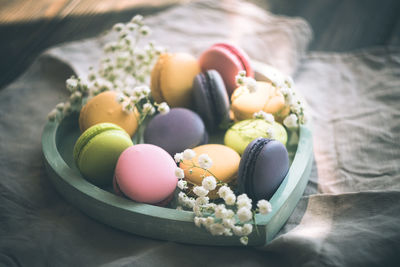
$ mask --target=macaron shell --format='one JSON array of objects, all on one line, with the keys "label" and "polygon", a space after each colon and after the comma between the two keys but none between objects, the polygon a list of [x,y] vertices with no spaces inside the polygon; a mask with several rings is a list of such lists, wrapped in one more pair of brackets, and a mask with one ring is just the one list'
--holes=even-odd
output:
[{"label": "macaron shell", "polygon": [[172,54],[165,54],[161,55],[152,72],[151,76],[151,85],[152,95],[156,102],[160,102],[164,101],[168,103],[170,107],[190,107],[192,104],[192,85],[194,77],[200,72],[200,67],[196,58],[186,53],[176,53]]},{"label": "macaron shell", "polygon": [[126,149],[121,155],[118,161],[115,171],[115,178],[120,190],[128,197],[136,201],[153,204],[163,201],[174,192],[177,183],[177,179],[174,172],[176,167],[175,161],[173,159],[166,151],[159,147],[149,144],[139,144]]},{"label": "macaron shell", "polygon": [[144,132],[144,142],[159,146],[167,151],[172,156],[188,148],[192,148],[204,144],[208,141],[208,135],[203,122],[199,115],[189,109],[183,108],[173,108],[166,114],[159,114],[157,115],[149,121]]},{"label": "macaron shell", "polygon": [[[253,140],[246,149],[241,160],[239,170],[238,188],[241,193],[246,193],[254,200],[266,199],[269,200],[278,188],[284,179],[289,169],[289,160],[287,151],[283,144],[275,140],[271,140],[264,145],[261,150],[255,152],[253,148],[259,140]],[[244,174],[245,166],[249,168],[254,168],[245,173]],[[252,157],[251,153],[257,153],[256,158]],[[247,186],[243,184],[247,182]],[[254,162],[247,162],[250,160]]]},{"label": "macaron shell", "polygon": [[134,112],[128,113],[123,110],[121,104],[116,101],[117,93],[114,91],[108,91],[101,93],[89,100],[83,108],[81,109],[79,119],[79,125],[82,132],[83,132],[90,127],[96,124],[106,122],[110,122],[115,124],[121,127],[131,136],[133,136],[137,129],[138,123]]},{"label": "macaron shell", "polygon": [[[193,149],[196,153],[196,157],[192,160],[198,165],[198,157],[202,154],[207,154],[211,159],[213,163],[209,171],[215,175],[220,181],[228,183],[235,179],[236,179],[240,161],[240,155],[232,149],[226,146],[218,144],[208,144],[206,145],[200,146]],[[199,168],[190,168],[191,164],[191,161],[184,160],[184,161],[180,163],[180,167],[184,169],[185,175],[185,179],[200,186],[203,179],[202,175],[208,176],[212,174]],[[189,169],[192,169],[192,173],[190,173]]]},{"label": "macaron shell", "polygon": [[224,83],[221,77],[217,71],[213,70],[209,70],[204,73],[198,74],[195,78],[193,84],[193,90],[195,106],[195,109],[201,117],[206,125],[207,129],[211,131],[218,129],[219,124],[229,121],[229,100]]},{"label": "macaron shell", "polygon": [[241,121],[233,125],[226,133],[224,139],[224,144],[230,147],[236,151],[240,154],[242,154],[250,142],[259,137],[269,138],[268,131],[272,131],[273,139],[280,141],[284,145],[286,145],[287,139],[287,133],[284,127],[280,124],[276,122],[271,124],[261,119],[253,119],[251,120],[247,120]]},{"label": "macaron shell", "polygon": [[82,149],[77,160],[77,164],[80,171],[87,180],[96,185],[105,185],[111,183],[113,176],[115,166],[120,155],[125,149],[133,145],[133,144],[129,136],[124,131],[118,130],[110,130],[99,133],[90,140],[87,143]]}]

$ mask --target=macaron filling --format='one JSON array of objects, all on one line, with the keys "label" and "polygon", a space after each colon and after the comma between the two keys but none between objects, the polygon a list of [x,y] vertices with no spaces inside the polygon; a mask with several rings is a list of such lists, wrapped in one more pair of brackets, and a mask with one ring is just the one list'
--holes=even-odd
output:
[{"label": "macaron filling", "polygon": [[246,159],[243,171],[240,175],[239,179],[241,179],[240,183],[244,183],[244,189],[247,194],[252,198],[254,197],[253,183],[252,179],[254,172],[257,158],[265,145],[266,145],[273,139],[261,138],[254,142],[254,143],[250,148],[250,149],[247,154],[244,158]]}]

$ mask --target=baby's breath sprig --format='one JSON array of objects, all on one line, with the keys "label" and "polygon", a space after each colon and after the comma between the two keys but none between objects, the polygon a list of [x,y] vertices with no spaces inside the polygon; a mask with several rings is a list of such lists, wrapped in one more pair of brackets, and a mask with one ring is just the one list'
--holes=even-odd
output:
[{"label": "baby's breath sprig", "polygon": [[[211,175],[203,177],[201,186],[193,185],[191,192],[187,192],[190,188],[187,181],[184,179],[185,175],[183,169],[176,167],[175,174],[178,179],[178,187],[181,191],[178,195],[178,209],[188,208],[194,212],[194,222],[197,227],[203,227],[213,235],[218,236],[238,236],[240,241],[243,245],[247,245],[249,240],[248,237],[256,227],[255,213],[266,214],[271,212],[272,208],[270,203],[266,200],[262,200],[258,201],[256,210],[252,208],[252,200],[245,194],[236,196],[232,190],[227,184],[220,181],[210,172]],[[198,157],[198,166],[194,163],[193,159],[196,155],[195,151],[187,148],[184,152],[175,154],[174,158],[177,163],[183,163],[185,160],[192,161],[190,168],[198,167],[208,172],[212,165],[212,160],[208,155],[203,154]],[[217,190],[217,194],[224,203],[217,204],[210,201],[209,192]],[[190,197],[188,193],[193,193],[196,197]]]},{"label": "baby's breath sprig", "polygon": [[250,77],[246,77],[246,71],[242,70],[243,71],[239,71],[237,75],[235,76],[236,84],[239,86],[241,86],[246,89],[251,93],[255,92],[257,89],[257,85],[256,80]]},{"label": "baby's breath sprig", "polygon": [[150,88],[148,87],[151,69],[160,54],[166,50],[162,47],[156,46],[153,42],[149,42],[142,48],[138,46],[141,39],[151,34],[151,29],[144,24],[144,18],[140,15],[136,15],[127,23],[118,23],[113,26],[112,30],[116,36],[116,39],[104,45],[103,52],[99,65],[97,69],[90,67],[89,74],[86,79],[73,76],[66,81],[66,86],[71,95],[69,100],[58,105],[57,108],[51,111],[48,116],[50,121],[60,120],[72,111],[79,111],[85,103],[93,97],[105,91],[113,91],[118,92],[117,100],[125,112],[136,112],[140,115],[137,118],[139,125],[144,121],[146,117],[152,115],[157,111],[164,114],[170,110],[166,103],[155,103],[150,96]]}]

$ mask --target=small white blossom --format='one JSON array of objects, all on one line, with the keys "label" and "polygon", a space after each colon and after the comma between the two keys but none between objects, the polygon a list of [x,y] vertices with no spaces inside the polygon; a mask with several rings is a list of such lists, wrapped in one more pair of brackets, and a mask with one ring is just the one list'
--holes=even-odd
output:
[{"label": "small white blossom", "polygon": [[197,227],[201,227],[202,223],[202,222],[201,218],[196,216],[194,219],[194,222]]},{"label": "small white blossom", "polygon": [[65,115],[69,114],[72,110],[71,103],[69,102],[67,102],[64,104],[63,113]]},{"label": "small white blossom", "polygon": [[210,227],[214,222],[214,218],[212,217],[207,217],[204,222],[204,224],[206,227]]},{"label": "small white blossom", "polygon": [[192,198],[187,197],[185,200],[184,205],[189,208],[193,208],[195,205],[195,200],[196,199]]},{"label": "small white blossom", "polygon": [[225,198],[226,195],[232,193],[233,193],[231,189],[228,186],[224,185],[225,186],[221,186],[218,191],[218,195],[222,198]]},{"label": "small white blossom", "polygon": [[285,79],[285,83],[289,88],[293,88],[294,86],[294,82],[291,76],[287,76]]},{"label": "small white blossom", "polygon": [[268,122],[269,123],[273,123],[274,121],[274,116],[272,114],[264,112],[265,111],[259,111],[253,114],[253,118],[260,119],[262,119]]},{"label": "small white blossom", "polygon": [[205,177],[202,181],[202,186],[206,189],[210,191],[215,189],[217,184],[215,178],[212,176],[209,176]]},{"label": "small white blossom", "polygon": [[174,159],[176,163],[178,163],[182,161],[183,159],[183,153],[177,153],[174,155]]},{"label": "small white blossom", "polygon": [[232,236],[233,235],[231,229],[229,228],[225,228],[223,235],[228,236]]},{"label": "small white blossom", "polygon": [[162,114],[164,114],[168,113],[170,109],[167,103],[165,102],[161,102],[163,103],[160,103],[158,107],[158,111]]},{"label": "small white blossom", "polygon": [[226,209],[224,204],[220,204],[216,206],[215,211],[215,217],[221,219],[225,218],[227,210],[228,209]]},{"label": "small white blossom", "polygon": [[246,194],[242,194],[237,197],[237,201],[236,203],[238,207],[238,209],[242,208],[245,207],[243,208],[251,209],[252,205],[252,201]]},{"label": "small white blossom", "polygon": [[245,82],[246,86],[250,93],[254,93],[257,89],[257,83],[254,79],[250,77],[246,77]]},{"label": "small white blossom", "polygon": [[66,80],[66,87],[71,93],[75,92],[78,88],[78,80],[75,78],[70,78]]},{"label": "small white blossom", "polygon": [[218,223],[213,223],[215,224],[210,225],[210,231],[212,235],[222,235],[224,233],[225,229],[225,228],[222,224]]},{"label": "small white blossom", "polygon": [[194,212],[196,216],[201,216],[203,215],[201,209],[201,207],[197,205],[194,205],[193,208],[193,212]]},{"label": "small white blossom", "polygon": [[187,185],[187,181],[181,179],[181,180],[178,181],[177,185],[179,189],[184,190],[188,188]]},{"label": "small white blossom", "polygon": [[249,223],[245,224],[244,224],[242,228],[242,234],[243,236],[247,236],[250,235],[253,229],[253,225],[251,224],[247,224]]},{"label": "small white blossom", "polygon": [[285,118],[283,122],[283,123],[288,129],[292,129],[298,127],[298,119],[296,115],[297,114],[291,114]]},{"label": "small white blossom", "polygon": [[227,228],[231,228],[231,229],[235,227],[235,220],[231,218],[225,218],[222,220],[222,224]]},{"label": "small white blossom", "polygon": [[185,149],[183,153],[183,159],[188,160],[189,160],[193,159],[196,155],[195,151],[191,149]]},{"label": "small white blossom", "polygon": [[133,112],[134,106],[131,104],[133,103],[131,103],[127,101],[127,102],[122,103],[122,107],[125,112],[129,114],[129,113]]},{"label": "small white blossom", "polygon": [[204,188],[205,187],[199,186],[195,186],[193,189],[194,194],[195,194],[200,197],[204,197],[207,196],[207,195],[209,191]]},{"label": "small white blossom", "polygon": [[48,120],[53,121],[55,120],[59,111],[58,111],[56,108],[52,110],[48,115]]},{"label": "small white blossom", "polygon": [[81,100],[82,98],[82,93],[79,91],[75,91],[75,92],[71,94],[70,99],[73,102],[77,102]]},{"label": "small white blossom", "polygon": [[131,22],[136,24],[141,23],[142,23],[143,19],[143,16],[141,15],[135,15],[131,20]]},{"label": "small white blossom", "polygon": [[250,220],[251,220],[252,216],[252,213],[250,209],[246,207],[242,207],[240,208],[239,208],[236,214],[237,214],[238,218],[241,222],[246,222]]},{"label": "small white blossom", "polygon": [[175,172],[175,176],[180,179],[184,178],[184,170],[178,167],[176,167]]},{"label": "small white blossom", "polygon": [[223,198],[226,204],[229,205],[234,205],[236,200],[236,197],[234,193],[228,193],[230,194],[226,194],[224,198]]},{"label": "small white blossom", "polygon": [[183,204],[187,198],[188,198],[186,194],[182,192],[179,192],[178,197],[178,202],[181,204]]},{"label": "small white blossom", "polygon": [[246,75],[246,71],[244,70],[242,70],[238,72],[238,76],[245,77]]},{"label": "small white blossom", "polygon": [[122,23],[118,23],[114,25],[113,28],[114,31],[118,32],[122,31],[125,27],[126,26]]},{"label": "small white blossom", "polygon": [[178,206],[177,205],[176,210],[183,210],[182,206]]},{"label": "small white blossom", "polygon": [[244,236],[240,238],[240,242],[244,245],[247,245],[248,243],[248,237],[246,236]]},{"label": "small white blossom", "polygon": [[239,75],[237,75],[236,77],[235,75],[235,80],[237,85],[240,86],[244,85],[245,83],[245,78]]},{"label": "small white blossom", "polygon": [[148,26],[144,26],[140,28],[140,33],[144,36],[150,35],[151,34],[151,30]]},{"label": "small white blossom", "polygon": [[206,154],[200,154],[198,158],[198,162],[200,167],[207,170],[207,169],[211,168],[212,164],[212,161],[210,157]]},{"label": "small white blossom", "polygon": [[257,204],[258,208],[259,208],[259,212],[262,214],[267,214],[272,211],[272,207],[270,203],[266,200],[259,200]]},{"label": "small white blossom", "polygon": [[242,236],[242,227],[240,226],[235,226],[231,228],[236,236]]},{"label": "small white blossom", "polygon": [[61,111],[65,108],[64,107],[65,104],[61,102],[62,103],[60,103],[56,105],[56,110],[57,108],[60,112]]},{"label": "small white blossom", "polygon": [[205,205],[209,203],[209,198],[207,197],[199,197],[195,200],[197,206],[198,205],[200,206]]},{"label": "small white blossom", "polygon": [[152,103],[145,103],[142,108],[143,113],[146,113],[144,114],[151,112],[151,111],[153,107],[151,104]]}]

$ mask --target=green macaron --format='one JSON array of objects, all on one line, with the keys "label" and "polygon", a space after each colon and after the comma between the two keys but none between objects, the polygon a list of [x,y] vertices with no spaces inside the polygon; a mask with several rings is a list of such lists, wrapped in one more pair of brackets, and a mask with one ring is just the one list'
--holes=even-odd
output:
[{"label": "green macaron", "polygon": [[248,119],[236,123],[230,128],[228,130],[225,135],[224,140],[225,145],[230,147],[242,155],[248,144],[258,137],[274,139],[281,142],[284,145],[286,145],[287,139],[287,133],[284,127],[280,124],[276,122],[269,123],[265,120],[261,119]]},{"label": "green macaron", "polygon": [[73,152],[75,163],[82,174],[89,182],[99,186],[111,184],[116,163],[121,153],[127,148],[133,145],[133,143],[129,135],[120,127],[111,123],[99,123],[87,129],[78,139],[75,144]]}]

